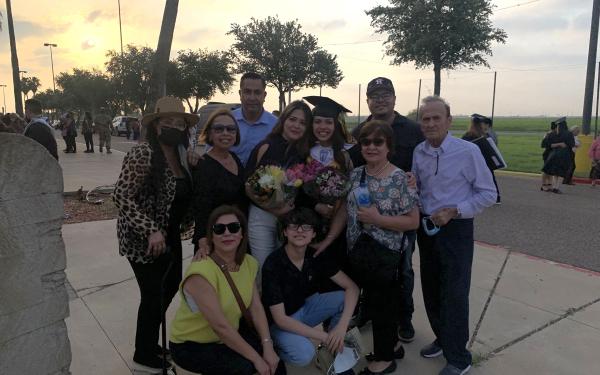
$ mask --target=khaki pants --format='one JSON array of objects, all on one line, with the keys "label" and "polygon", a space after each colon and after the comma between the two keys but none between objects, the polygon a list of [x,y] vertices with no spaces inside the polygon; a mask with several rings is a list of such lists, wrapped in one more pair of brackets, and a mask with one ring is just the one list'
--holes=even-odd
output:
[{"label": "khaki pants", "polygon": [[106,129],[101,129],[103,130],[99,130],[99,146],[101,151],[105,145],[107,150],[110,150],[111,146],[111,135],[110,131]]}]

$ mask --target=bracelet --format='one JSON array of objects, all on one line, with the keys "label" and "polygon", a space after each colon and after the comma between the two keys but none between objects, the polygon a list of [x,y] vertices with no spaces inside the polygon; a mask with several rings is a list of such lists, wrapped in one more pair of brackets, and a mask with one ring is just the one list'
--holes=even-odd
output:
[{"label": "bracelet", "polygon": [[266,338],[262,339],[263,344],[264,343],[268,343],[271,342],[272,344],[272,339],[270,338]]}]

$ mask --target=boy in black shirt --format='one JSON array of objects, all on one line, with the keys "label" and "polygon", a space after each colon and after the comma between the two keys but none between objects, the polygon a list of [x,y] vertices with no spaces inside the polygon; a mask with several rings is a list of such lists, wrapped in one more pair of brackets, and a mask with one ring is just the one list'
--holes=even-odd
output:
[{"label": "boy in black shirt", "polygon": [[[323,256],[314,257],[314,249],[307,247],[315,237],[319,219],[312,210],[305,208],[296,208],[286,215],[282,221],[286,244],[274,252],[268,257],[262,269],[262,297],[271,325],[271,334],[280,358],[286,362],[298,366],[306,366],[311,362],[315,354],[315,349],[310,339],[322,342],[332,352],[342,352],[345,335],[358,298],[359,290],[355,283],[341,271],[338,265]],[[320,293],[329,279],[344,290]],[[332,318],[329,332],[314,328],[329,318]]]}]

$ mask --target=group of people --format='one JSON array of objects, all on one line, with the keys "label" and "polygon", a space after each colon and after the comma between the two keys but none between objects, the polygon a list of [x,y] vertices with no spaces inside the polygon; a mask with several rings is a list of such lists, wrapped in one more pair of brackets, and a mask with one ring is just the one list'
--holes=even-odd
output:
[{"label": "group of people", "polygon": [[572,179],[575,169],[575,157],[576,149],[580,146],[580,142],[577,136],[580,131],[579,127],[575,126],[569,129],[567,125],[566,117],[561,117],[551,123],[550,131],[548,131],[541,142],[541,146],[544,150],[542,157],[544,162],[542,170],[542,184],[540,188],[541,191],[550,192],[558,194],[563,194],[559,188],[561,183],[573,185]]},{"label": "group of people", "polygon": [[[198,135],[208,150],[202,156],[190,151],[189,129],[197,123],[195,115],[187,114],[179,100],[169,97],[158,100],[155,112],[142,118],[143,140],[126,155],[113,197],[119,211],[117,226],[120,254],[128,259],[138,283],[141,297],[137,316],[134,361],[138,368],[156,372],[169,363],[161,357],[167,354],[181,369],[204,374],[285,374],[285,363],[306,367],[315,358],[314,340],[333,353],[343,350],[345,334],[358,310],[373,326],[373,353],[367,355],[368,365],[360,374],[385,374],[394,372],[404,353],[402,342],[411,342],[416,335],[412,324],[414,275],[411,262],[416,240],[419,244],[422,289],[427,313],[435,339],[420,352],[425,359],[444,355],[447,362],[440,375],[465,374],[473,363],[467,347],[469,294],[473,253],[473,217],[497,200],[493,177],[476,145],[449,135],[452,118],[449,104],[435,95],[421,101],[420,125],[394,111],[396,98],[393,83],[385,77],[374,78],[367,86],[367,103],[372,114],[349,135],[342,115],[349,110],[327,97],[306,97],[313,110],[303,101],[291,102],[277,118],[263,109],[267,83],[257,73],[245,73],[240,82],[241,108],[216,110]],[[310,160],[331,168],[349,178],[350,193],[334,202],[321,200],[300,191],[295,197],[275,207],[253,193],[246,182],[260,167],[276,166],[285,170]],[[168,349],[158,344],[162,316],[177,293],[182,299],[172,324]],[[194,259],[182,276],[181,234],[193,226]]]},{"label": "group of people", "polygon": [[[99,139],[99,151],[103,153],[103,148],[106,147],[106,154],[112,153],[110,149],[111,147],[111,117],[103,113],[97,114],[93,120],[91,113],[86,111],[81,122],[80,127],[82,133],[86,144],[86,149],[83,153],[94,153],[93,133],[98,133]],[[76,153],[76,144],[75,140],[77,136],[77,123],[72,112],[67,112],[60,118],[58,127],[60,130],[66,145],[65,153]]]}]

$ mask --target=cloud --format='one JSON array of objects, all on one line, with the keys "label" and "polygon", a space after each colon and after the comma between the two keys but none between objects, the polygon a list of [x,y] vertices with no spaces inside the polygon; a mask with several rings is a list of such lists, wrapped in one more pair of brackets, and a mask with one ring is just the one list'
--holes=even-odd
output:
[{"label": "cloud", "polygon": [[102,10],[95,10],[88,14],[87,19],[86,17],[86,22],[91,23],[93,22],[102,15]]},{"label": "cloud", "polygon": [[83,50],[87,50],[95,47],[96,45],[95,41],[89,39],[82,42],[81,47]]},{"label": "cloud", "polygon": [[339,29],[346,27],[347,23],[346,20],[342,19],[334,19],[332,20],[318,22],[315,24],[316,28],[323,30],[328,31]]},{"label": "cloud", "polygon": [[37,36],[47,34],[53,34],[58,31],[61,30],[62,26],[55,25],[51,27],[45,26],[47,25],[38,24],[28,21],[22,21],[18,20],[14,22],[15,33],[17,40],[28,37],[33,36]]}]

